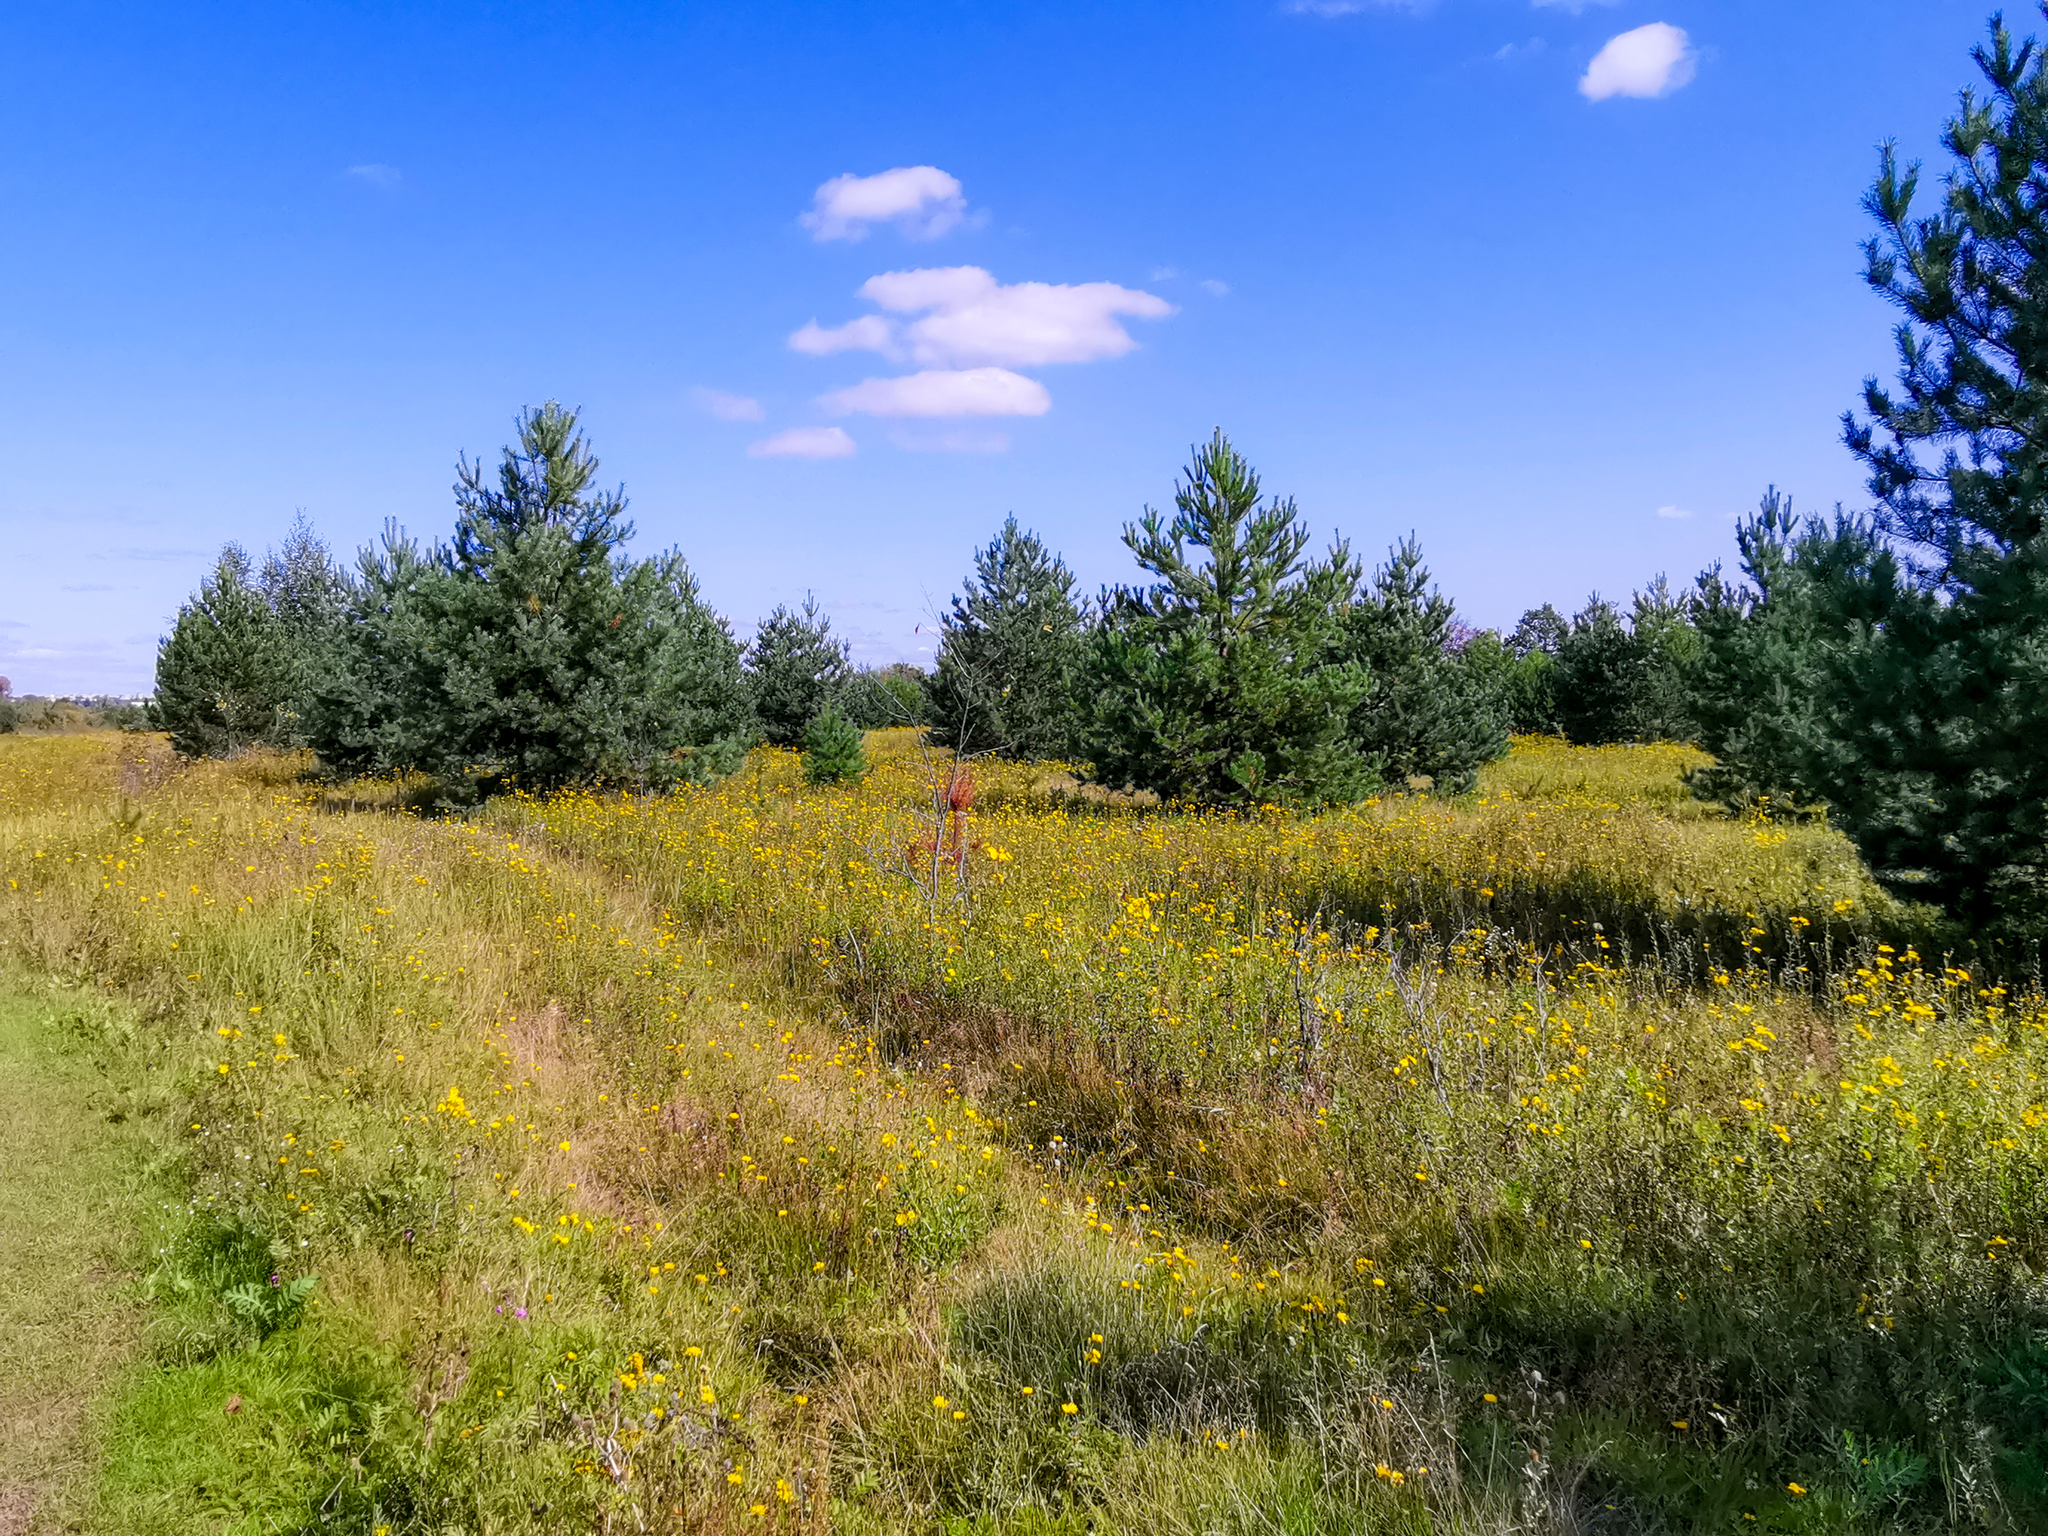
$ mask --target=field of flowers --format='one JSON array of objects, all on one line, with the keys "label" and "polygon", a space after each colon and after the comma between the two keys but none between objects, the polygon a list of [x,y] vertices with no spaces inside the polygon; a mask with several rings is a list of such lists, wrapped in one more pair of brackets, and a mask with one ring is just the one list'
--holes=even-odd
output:
[{"label": "field of flowers", "polygon": [[1887,900],[1827,828],[1712,815],[1683,791],[1684,750],[1521,743],[1465,803],[1401,795],[1339,814],[1219,816],[1116,803],[1047,765],[952,764],[884,734],[862,785],[816,789],[773,750],[714,790],[503,801],[466,820],[405,813],[406,785],[321,786],[287,758],[182,765],[146,736],[0,740],[0,958],[19,987],[54,988],[158,1155],[166,1209],[148,1244],[149,1352],[110,1412],[98,1497],[107,1530],[1121,1532],[2038,1529],[2048,1517],[2048,1006],[1937,950],[1939,924]]}]

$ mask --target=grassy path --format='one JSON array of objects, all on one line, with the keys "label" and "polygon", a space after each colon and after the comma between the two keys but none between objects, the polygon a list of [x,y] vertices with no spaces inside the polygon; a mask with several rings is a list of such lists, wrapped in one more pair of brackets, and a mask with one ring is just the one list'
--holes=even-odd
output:
[{"label": "grassy path", "polygon": [[87,1515],[95,1459],[94,1411],[101,1396],[113,1387],[138,1335],[139,1310],[119,1285],[118,1256],[129,1228],[138,1142],[111,1118],[113,1096],[81,1039],[63,1028],[63,1009],[0,973],[0,1536],[81,1529]]}]

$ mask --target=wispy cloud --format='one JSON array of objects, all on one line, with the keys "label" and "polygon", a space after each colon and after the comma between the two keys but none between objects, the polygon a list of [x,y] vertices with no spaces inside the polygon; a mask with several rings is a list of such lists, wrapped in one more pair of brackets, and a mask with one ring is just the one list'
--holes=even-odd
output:
[{"label": "wispy cloud", "polygon": [[902,377],[868,379],[857,385],[825,395],[819,403],[834,414],[858,414],[902,418],[935,418],[981,416],[1038,416],[1050,409],[1050,395],[1041,383],[1003,368],[984,367],[964,370],[928,370]]},{"label": "wispy cloud", "polygon": [[699,388],[693,391],[693,398],[700,409],[715,419],[726,422],[758,422],[765,419],[765,411],[757,399],[717,389]]},{"label": "wispy cloud", "polygon": [[349,166],[345,173],[348,178],[381,189],[390,190],[398,187],[404,181],[402,172],[391,166],[379,163],[366,163]]},{"label": "wispy cloud", "polygon": [[1231,291],[1230,284],[1218,279],[1205,279],[1199,284],[1203,289],[1213,296],[1221,298],[1228,295]]},{"label": "wispy cloud", "polygon": [[838,327],[825,328],[812,321],[790,337],[792,349],[818,355],[849,349],[870,350],[935,368],[985,364],[1011,367],[1083,362],[1124,355],[1137,345],[1119,317],[1161,318],[1174,312],[1171,304],[1155,295],[1106,282],[1067,285],[1030,282],[1004,285],[979,266],[889,272],[870,279],[858,293],[888,314],[864,316]]},{"label": "wispy cloud", "polygon": [[1690,519],[1693,515],[1691,510],[1681,508],[1675,505],[1664,505],[1656,509],[1656,516],[1662,519],[1675,520]]},{"label": "wispy cloud", "polygon": [[1681,88],[1695,77],[1696,55],[1684,29],[1657,21],[1612,37],[1593,58],[1579,84],[1580,93],[1592,102],[1616,97],[1655,98]]},{"label": "wispy cloud", "polygon": [[1553,8],[1562,10],[1573,15],[1583,14],[1586,10],[1598,6],[1606,6],[1616,4],[1619,0],[1532,0],[1532,4],[1538,8]]},{"label": "wispy cloud", "polygon": [[962,186],[958,179],[932,165],[894,168],[871,176],[841,175],[822,184],[816,191],[813,208],[799,218],[817,241],[863,240],[875,224],[891,223],[910,239],[933,239],[958,226],[967,215]]},{"label": "wispy cloud", "polygon": [[792,428],[750,445],[747,451],[749,457],[818,459],[841,458],[857,453],[857,443],[842,429],[836,426]]}]

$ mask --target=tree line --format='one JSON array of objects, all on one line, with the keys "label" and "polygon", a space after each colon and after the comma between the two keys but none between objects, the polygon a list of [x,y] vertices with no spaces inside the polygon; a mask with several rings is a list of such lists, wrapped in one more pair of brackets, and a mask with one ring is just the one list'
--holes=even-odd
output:
[{"label": "tree line", "polygon": [[1866,204],[1880,231],[1866,244],[1866,282],[1904,311],[1895,388],[1868,379],[1843,439],[1869,473],[1870,510],[1799,519],[1774,488],[1737,531],[1738,573],[1710,570],[1681,592],[1659,577],[1623,607],[1595,596],[1569,619],[1546,604],[1505,632],[1470,630],[1434,585],[1412,536],[1369,573],[1342,540],[1317,553],[1292,500],[1266,497],[1254,470],[1220,432],[1193,452],[1168,513],[1148,509],[1122,532],[1137,574],[1088,597],[1059,556],[1012,518],[982,550],[943,620],[934,671],[859,669],[814,603],[776,609],[744,646],[703,600],[680,554],[631,559],[623,492],[602,490],[574,413],[551,403],[525,413],[496,471],[459,463],[453,537],[424,548],[393,527],[344,571],[303,524],[260,567],[230,545],[161,646],[153,711],[181,751],[219,755],[260,743],[308,746],[337,773],[425,772],[451,800],[590,781],[653,788],[717,779],[756,741],[804,748],[815,779],[862,772],[861,728],[914,723],[957,753],[1068,759],[1104,783],[1190,804],[1350,804],[1384,786],[1462,793],[1516,731],[1558,732],[1577,742],[1693,740],[1715,757],[1693,787],[1737,807],[1831,818],[1894,892],[1937,903],[1984,932],[2036,936],[2048,927],[2048,284],[2032,278],[2048,239],[2048,80],[2040,50],[1997,23],[1975,57],[1986,82],[1945,128],[1953,166],[1935,213],[1912,214],[1920,174],[1887,151]]}]

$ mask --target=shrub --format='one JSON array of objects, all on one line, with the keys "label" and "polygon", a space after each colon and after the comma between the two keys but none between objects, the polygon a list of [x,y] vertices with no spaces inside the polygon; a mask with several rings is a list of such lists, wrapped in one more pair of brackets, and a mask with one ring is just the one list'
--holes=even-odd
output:
[{"label": "shrub", "polygon": [[807,781],[814,784],[836,784],[861,777],[867,768],[860,730],[835,704],[828,704],[811,723],[805,734],[804,770]]}]

